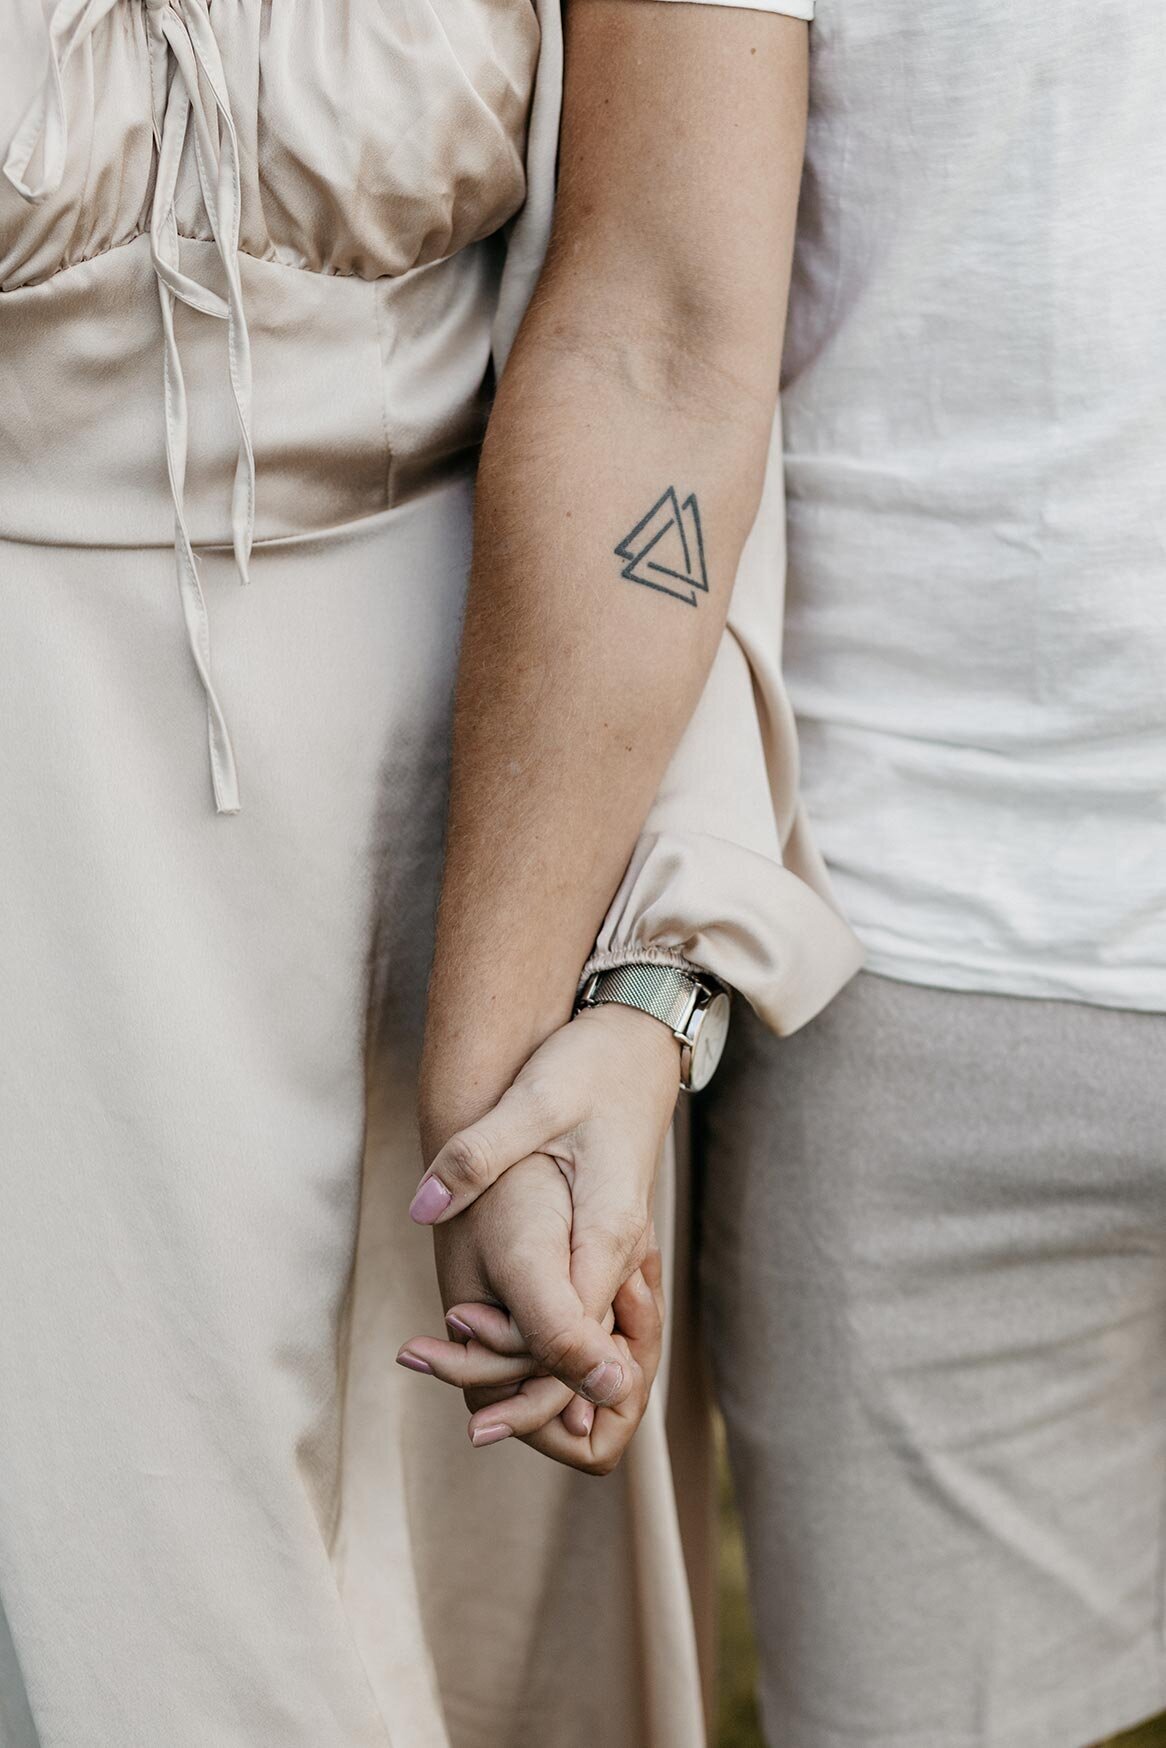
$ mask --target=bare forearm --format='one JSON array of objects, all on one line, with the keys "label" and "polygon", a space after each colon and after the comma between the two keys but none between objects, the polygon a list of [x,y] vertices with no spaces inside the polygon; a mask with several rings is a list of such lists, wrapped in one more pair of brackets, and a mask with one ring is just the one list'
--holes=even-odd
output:
[{"label": "bare forearm", "polygon": [[472,1121],[569,1010],[575,983],[668,761],[697,702],[721,635],[740,552],[760,495],[775,398],[804,122],[805,32],[791,21],[716,9],[583,2],[573,7],[559,209],[553,251],[500,389],[480,469],[474,558],[459,678],[446,870],[430,1004],[423,1106],[433,1130]]},{"label": "bare forearm", "polygon": [[567,1015],[576,979],[665,767],[699,696],[720,636],[739,553],[757,505],[772,407],[676,343],[544,332],[556,319],[550,312],[527,331],[499,400],[483,460],[478,496],[476,548],[460,671],[445,887],[431,1001],[431,1045],[457,1069],[460,1099],[490,1102],[503,1078]]}]

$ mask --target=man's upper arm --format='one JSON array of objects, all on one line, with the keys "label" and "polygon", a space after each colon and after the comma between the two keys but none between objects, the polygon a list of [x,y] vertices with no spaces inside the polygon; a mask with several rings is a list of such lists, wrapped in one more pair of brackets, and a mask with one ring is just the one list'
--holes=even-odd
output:
[{"label": "man's upper arm", "polygon": [[[662,355],[724,369],[770,400],[776,393],[805,132],[808,26],[797,17],[745,7],[638,0],[572,0],[567,9],[567,54],[557,213],[550,257],[538,301],[550,300],[556,324],[594,336],[617,333],[625,339],[660,341]],[[805,0],[770,0],[801,9]]]}]

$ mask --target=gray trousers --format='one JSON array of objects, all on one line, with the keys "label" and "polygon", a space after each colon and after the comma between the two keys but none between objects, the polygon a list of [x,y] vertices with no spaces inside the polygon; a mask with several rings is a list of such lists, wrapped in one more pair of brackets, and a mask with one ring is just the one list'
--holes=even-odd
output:
[{"label": "gray trousers", "polygon": [[715,1369],[748,1546],[767,1742],[777,1748],[1079,1748],[1166,1707],[1163,1625],[1166,1473],[1166,1018],[1059,1002],[949,993],[862,974],[815,1022],[783,1042],[739,1012],[726,1061],[697,1114],[703,1173],[701,1272]]}]

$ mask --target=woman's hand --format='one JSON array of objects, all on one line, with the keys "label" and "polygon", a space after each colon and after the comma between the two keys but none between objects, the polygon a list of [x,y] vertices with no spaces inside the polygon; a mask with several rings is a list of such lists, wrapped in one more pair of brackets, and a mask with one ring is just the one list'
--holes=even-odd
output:
[{"label": "woman's hand", "polygon": [[[399,1363],[462,1388],[472,1412],[468,1433],[476,1447],[516,1436],[544,1454],[589,1473],[606,1474],[617,1464],[644,1412],[660,1356],[663,1311],[659,1253],[652,1248],[602,1305],[584,1303],[571,1280],[572,1214],[570,1189],[556,1162],[536,1154],[520,1162],[464,1214],[435,1233],[439,1277],[448,1322],[458,1341],[416,1337],[400,1351]],[[552,1365],[569,1383],[547,1373]],[[591,1400],[574,1393],[582,1385]]]},{"label": "woman's hand", "polygon": [[401,1349],[400,1363],[462,1387],[473,1413],[469,1434],[479,1444],[517,1435],[547,1454],[596,1473],[615,1464],[644,1412],[662,1341],[660,1268],[650,1224],[656,1175],[679,1084],[679,1045],[665,1025],[635,1010],[613,1004],[586,1011],[551,1035],[533,1055],[495,1107],[442,1145],[414,1198],[411,1213],[424,1224],[433,1224],[440,1284],[457,1342],[418,1337]]},{"label": "woman's hand", "polygon": [[[554,1161],[571,1193],[571,1277],[580,1300],[589,1305],[609,1307],[619,1287],[642,1262],[648,1247],[656,1172],[679,1088],[679,1044],[667,1027],[650,1015],[613,1003],[585,1010],[553,1034],[534,1053],[494,1108],[445,1142],[421,1182],[409,1212],[420,1224],[442,1224],[461,1214],[516,1165],[537,1153]],[[544,1352],[537,1356],[564,1382],[578,1388],[579,1372],[560,1363],[562,1356]],[[459,1295],[467,1300],[484,1296],[470,1292]],[[505,1293],[495,1295],[514,1310]]]}]

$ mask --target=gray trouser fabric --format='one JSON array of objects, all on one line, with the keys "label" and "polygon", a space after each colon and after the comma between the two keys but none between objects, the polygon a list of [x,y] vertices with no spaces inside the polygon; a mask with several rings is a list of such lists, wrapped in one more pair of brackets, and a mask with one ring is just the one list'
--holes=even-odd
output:
[{"label": "gray trouser fabric", "polygon": [[701,1108],[699,1138],[705,1166],[702,1269],[713,1355],[748,1544],[768,1743],[786,1748],[1081,1748],[1165,1707],[1163,1516],[1166,1494],[1166,1017],[919,988],[864,974],[803,1032],[781,1042],[740,1013],[725,1065]]}]

